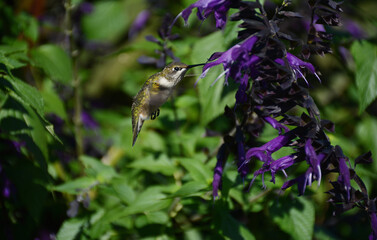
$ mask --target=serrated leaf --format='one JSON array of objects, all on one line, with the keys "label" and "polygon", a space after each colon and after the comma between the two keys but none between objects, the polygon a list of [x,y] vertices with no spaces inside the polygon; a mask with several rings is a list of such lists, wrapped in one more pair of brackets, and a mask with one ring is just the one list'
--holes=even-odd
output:
[{"label": "serrated leaf", "polygon": [[313,203],[303,197],[298,197],[293,203],[291,200],[283,199],[285,200],[280,199],[276,204],[275,202],[271,209],[272,217],[274,222],[277,223],[282,230],[290,235],[294,239],[301,240],[311,240],[313,235],[315,214],[314,213],[314,208]]},{"label": "serrated leaf", "polygon": [[190,181],[192,182],[185,183],[177,192],[173,193],[170,197],[186,197],[194,195],[198,195],[204,189],[208,188],[208,184],[203,184],[205,183],[194,181]]},{"label": "serrated leaf", "polygon": [[247,239],[254,240],[255,238],[253,235],[246,227],[231,216],[228,211],[228,206],[226,206],[225,201],[216,201],[215,204],[215,209],[214,220],[216,228],[225,238],[225,239],[240,240]]},{"label": "serrated leaf", "polygon": [[132,188],[128,186],[125,179],[121,179],[121,178],[112,181],[112,186],[113,188],[120,200],[126,204],[130,205],[135,199],[136,196],[135,193]]},{"label": "serrated leaf", "polygon": [[47,45],[43,45],[31,51],[32,59],[35,65],[42,68],[49,77],[53,80],[61,82],[66,84],[71,82],[73,78],[72,64],[71,60],[67,54],[63,49],[56,45],[49,44]]},{"label": "serrated leaf", "polygon": [[14,90],[17,94],[23,100],[25,104],[29,105],[35,109],[38,114],[42,117],[44,116],[44,102],[42,97],[38,90],[30,85],[17,78],[9,76],[4,76],[5,81],[6,80],[13,86]]},{"label": "serrated leaf", "polygon": [[157,160],[151,155],[143,159],[142,159],[135,161],[129,165],[129,167],[134,168],[141,169],[152,172],[165,174],[166,175],[170,176],[175,172],[176,168],[168,158],[166,154],[162,154]]},{"label": "serrated leaf", "polygon": [[84,164],[86,173],[91,176],[95,176],[98,181],[103,182],[109,181],[112,178],[118,176],[113,167],[106,165],[104,165],[100,160],[87,156],[80,156],[80,161]]},{"label": "serrated leaf", "polygon": [[177,160],[190,174],[193,179],[193,180],[206,184],[210,183],[212,179],[212,170],[202,162],[202,160],[198,158],[177,158]]},{"label": "serrated leaf", "polygon": [[95,178],[91,177],[83,177],[70,181],[68,181],[60,185],[52,187],[52,189],[51,190],[68,193],[72,194],[76,194],[81,191],[81,190],[86,189],[93,185],[97,180]]},{"label": "serrated leaf", "polygon": [[58,240],[74,240],[79,233],[83,224],[88,220],[84,219],[73,218],[68,220],[63,223],[58,232],[56,238]]},{"label": "serrated leaf", "polygon": [[355,60],[356,66],[356,83],[358,92],[359,102],[359,113],[360,115],[377,96],[377,46],[370,43],[366,41],[360,41],[362,42],[355,41],[351,48],[351,52]]},{"label": "serrated leaf", "polygon": [[169,217],[166,212],[158,211],[156,212],[150,212],[146,214],[147,219],[149,223],[164,224],[165,224],[169,221]]},{"label": "serrated leaf", "polygon": [[44,84],[44,88],[41,92],[45,105],[45,112],[48,113],[53,113],[60,117],[62,119],[66,121],[68,120],[66,111],[63,102],[55,91],[54,92],[53,86],[51,81],[49,81]]}]

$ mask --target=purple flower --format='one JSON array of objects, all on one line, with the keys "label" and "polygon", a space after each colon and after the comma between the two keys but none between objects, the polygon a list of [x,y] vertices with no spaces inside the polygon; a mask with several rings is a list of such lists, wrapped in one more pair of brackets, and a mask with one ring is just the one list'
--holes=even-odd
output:
[{"label": "purple flower", "polygon": [[[310,63],[303,61],[292,54],[288,53],[287,53],[286,57],[288,62],[290,66],[294,72],[296,79],[300,77],[302,77],[308,85],[310,85],[309,84],[303,73],[302,73],[300,69],[302,68],[306,68],[307,69],[318,78],[319,81],[321,82],[321,81],[318,75],[316,74],[314,66]],[[274,61],[278,63],[283,66],[285,65],[284,60],[279,58]],[[299,76],[296,75],[299,74]]]},{"label": "purple flower", "polygon": [[150,12],[149,10],[145,10],[140,12],[132,24],[129,31],[129,39],[131,39],[135,37],[145,26],[147,22],[150,17]]},{"label": "purple flower", "polygon": [[246,158],[250,161],[251,157],[256,157],[260,159],[261,161],[266,162],[270,160],[271,158],[271,154],[277,151],[281,148],[289,143],[295,136],[295,135],[290,132],[287,133],[279,136],[275,138],[263,145],[262,146],[249,149],[246,154]]},{"label": "purple flower", "polygon": [[271,126],[279,131],[279,134],[281,134],[283,129],[284,129],[286,133],[287,132],[289,131],[289,128],[279,122],[275,119],[271,117],[266,117],[263,119],[271,125]]},{"label": "purple flower", "polygon": [[307,179],[309,187],[310,185],[311,187],[312,180],[317,180],[318,182],[318,187],[319,187],[322,175],[320,165],[322,159],[323,161],[324,156],[321,155],[320,157],[316,155],[315,151],[312,145],[312,140],[309,138],[306,142],[305,146],[306,160],[310,167],[309,166],[310,171],[307,171],[308,179]]},{"label": "purple flower", "polygon": [[26,145],[25,141],[11,141],[13,145],[18,153],[21,153],[21,148],[25,146],[26,146]]},{"label": "purple flower", "polygon": [[216,20],[216,27],[220,29],[222,29],[225,25],[227,17],[227,13],[229,9],[231,4],[231,0],[198,0],[196,3],[192,4],[187,8],[181,12],[178,16],[182,16],[182,17],[187,25],[187,23],[188,19],[192,11],[192,9],[197,8],[197,15],[198,19],[203,21],[205,19],[213,12]]},{"label": "purple flower", "polygon": [[[242,83],[243,87],[247,86],[248,81],[249,77],[252,73],[254,65],[259,61],[259,57],[250,54],[251,51],[258,38],[254,36],[247,39],[241,43],[237,44],[224,52],[219,52],[215,53],[210,57],[209,61],[216,60],[206,64],[203,68],[203,72],[198,80],[204,78],[209,69],[217,65],[222,64],[224,69],[224,72],[220,74],[217,78],[212,84],[216,83],[221,77],[225,75],[226,83],[229,77],[231,77],[237,82]],[[238,64],[232,64],[236,62]]]},{"label": "purple flower", "polygon": [[226,161],[228,157],[229,152],[225,144],[223,144],[220,148],[217,155],[217,162],[216,166],[214,170],[214,174],[212,186],[213,186],[213,197],[215,200],[218,196],[218,190],[221,189],[221,183],[223,171]]},{"label": "purple flower", "polygon": [[98,128],[98,124],[88,112],[83,111],[81,114],[81,118],[84,126],[90,129],[93,129]]},{"label": "purple flower", "polygon": [[351,188],[350,179],[350,172],[348,166],[347,168],[346,159],[347,158],[341,157],[339,159],[339,173],[338,182],[342,183],[343,186],[344,184],[344,188],[347,192],[347,200],[351,199],[350,198],[350,192]]},{"label": "purple flower", "polygon": [[9,179],[5,178],[4,185],[3,187],[2,194],[5,198],[9,198],[11,194],[11,183]]},{"label": "purple flower", "polygon": [[257,157],[260,161],[264,162],[263,166],[258,170],[254,172],[254,176],[250,184],[250,187],[254,181],[257,176],[262,174],[262,180],[263,186],[265,186],[264,181],[264,173],[270,171],[272,175],[272,182],[276,181],[275,180],[275,173],[282,170],[286,176],[284,170],[290,166],[294,163],[294,156],[286,156],[277,160],[274,160],[271,155],[278,150],[289,143],[295,136],[289,132],[285,134],[280,136],[279,136],[272,140],[268,142],[262,146],[249,149],[246,154],[246,160],[239,168],[243,167],[243,165],[248,163],[252,157]]},{"label": "purple flower", "polygon": [[89,14],[93,12],[94,7],[92,3],[86,2],[84,2],[80,4],[79,7],[80,11],[85,14]]},{"label": "purple flower", "polygon": [[264,188],[266,187],[264,181],[264,173],[270,171],[271,173],[271,182],[275,183],[275,175],[278,171],[282,171],[285,176],[287,177],[285,170],[286,169],[294,164],[295,156],[293,155],[289,155],[283,157],[276,160],[275,160],[271,157],[265,162],[261,168],[254,172],[254,176],[251,182],[250,183],[250,187],[251,187],[257,176],[262,175],[262,183]]},{"label": "purple flower", "polygon": [[347,31],[356,39],[362,39],[367,37],[367,35],[365,31],[355,22],[350,20],[349,20],[347,21],[346,21],[344,26]]},{"label": "purple flower", "polygon": [[286,189],[297,183],[298,185],[299,195],[303,195],[305,193],[306,187],[307,185],[311,186],[312,182],[316,180],[318,181],[318,185],[319,187],[322,175],[322,174],[320,166],[321,162],[327,157],[327,155],[323,153],[321,153],[317,155],[314,150],[311,143],[313,142],[309,138],[306,142],[305,146],[306,160],[309,165],[309,166],[306,172],[298,177],[294,179],[288,181],[284,183],[281,189],[285,190]]},{"label": "purple flower", "polygon": [[371,220],[371,224],[372,232],[369,237],[369,240],[376,240],[377,238],[377,218],[376,213],[370,213],[369,215]]}]

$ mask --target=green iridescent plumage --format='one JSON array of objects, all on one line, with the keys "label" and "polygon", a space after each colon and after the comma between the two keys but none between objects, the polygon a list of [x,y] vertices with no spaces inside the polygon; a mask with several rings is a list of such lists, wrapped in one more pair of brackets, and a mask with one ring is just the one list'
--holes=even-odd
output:
[{"label": "green iridescent plumage", "polygon": [[162,104],[166,102],[172,91],[174,87],[183,77],[189,67],[188,65],[181,63],[172,63],[167,66],[160,72],[153,75],[146,81],[141,89],[135,97],[131,108],[132,114],[133,143],[134,145],[144,122],[146,120],[150,118],[153,113],[155,118],[157,116],[156,112]]}]

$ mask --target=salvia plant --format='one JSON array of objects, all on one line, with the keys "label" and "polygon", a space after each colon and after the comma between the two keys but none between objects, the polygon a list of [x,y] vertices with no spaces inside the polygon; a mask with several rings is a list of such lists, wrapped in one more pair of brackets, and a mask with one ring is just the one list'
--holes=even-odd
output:
[{"label": "salvia plant", "polygon": [[[364,9],[377,7],[373,1],[345,2],[332,0],[270,1],[213,0],[163,1],[68,1],[61,3],[39,1],[31,8],[26,1],[0,3],[0,143],[1,239],[373,239],[377,239],[377,211],[374,185],[376,165],[372,158],[377,151],[377,127],[375,104],[377,89],[375,24],[377,17]],[[202,68],[191,70],[178,86],[171,100],[162,106],[160,117],[145,124],[136,145],[132,148],[132,131],[130,112],[132,100],[146,79],[172,61],[191,65],[204,63]],[[333,69],[340,70],[342,94],[328,81],[337,76]],[[368,20],[364,31],[354,19]],[[323,99],[337,99],[339,105]]]},{"label": "salvia plant", "polygon": [[[331,182],[332,187],[329,191],[329,200],[334,206],[334,213],[340,213],[357,207],[369,214],[372,230],[370,239],[377,238],[376,198],[370,198],[365,185],[355,171],[357,164],[372,164],[371,152],[364,154],[355,159],[353,164],[344,154],[340,146],[333,146],[325,132],[334,132],[334,125],[331,121],[321,119],[320,113],[308,90],[310,86],[306,76],[312,74],[320,82],[320,78],[312,64],[306,61],[313,55],[323,55],[332,52],[331,47],[332,34],[326,32],[325,26],[340,26],[341,3],[330,0],[308,1],[307,18],[307,35],[303,37],[288,33],[283,25],[288,19],[305,17],[300,13],[288,10],[293,1],[284,1],[269,14],[259,1],[254,2],[225,0],[221,1],[215,0],[204,1],[199,0],[178,14],[187,22],[193,9],[197,7],[197,18],[202,21],[214,13],[217,28],[222,29],[226,26],[228,11],[233,8],[239,10],[230,16],[230,21],[240,21],[238,35],[238,43],[223,52],[215,52],[208,59],[200,78],[204,78],[211,68],[221,64],[224,70],[216,79],[214,83],[224,75],[226,85],[229,79],[239,84],[234,109],[226,108],[225,113],[232,123],[232,131],[224,136],[224,143],[219,147],[213,181],[213,197],[217,199],[225,164],[231,152],[235,156],[239,173],[243,179],[250,173],[253,177],[249,184],[249,189],[257,177],[261,177],[265,189],[265,173],[270,173],[271,182],[275,183],[275,174],[280,173],[289,179],[281,186],[282,191],[297,184],[299,195],[303,195],[307,186],[316,181],[319,186],[323,177],[331,173],[337,173],[338,177]],[[263,130],[263,124],[270,124],[280,135],[257,148],[254,143]],[[290,179],[287,173],[292,165],[305,164],[307,170],[297,177]],[[284,147],[292,148],[292,154],[275,159],[271,155]],[[254,161],[262,161],[262,166],[257,170]],[[358,190],[351,186],[351,180],[357,184]],[[301,116],[296,114],[302,112]]]}]

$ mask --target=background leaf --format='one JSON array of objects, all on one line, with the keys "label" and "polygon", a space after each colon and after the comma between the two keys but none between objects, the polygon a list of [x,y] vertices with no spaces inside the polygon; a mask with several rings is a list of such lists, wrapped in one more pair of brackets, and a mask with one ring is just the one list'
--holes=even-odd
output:
[{"label": "background leaf", "polygon": [[368,106],[377,96],[377,46],[365,41],[358,42],[356,41],[352,44],[351,51],[356,63],[356,82],[358,93],[360,108],[359,113],[362,113]]},{"label": "background leaf", "polygon": [[41,67],[49,77],[53,80],[65,83],[69,83],[72,81],[73,77],[72,63],[66,52],[61,48],[56,45],[50,44],[46,44],[48,45],[43,45],[31,51],[32,59],[36,66]]}]

